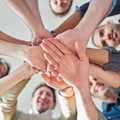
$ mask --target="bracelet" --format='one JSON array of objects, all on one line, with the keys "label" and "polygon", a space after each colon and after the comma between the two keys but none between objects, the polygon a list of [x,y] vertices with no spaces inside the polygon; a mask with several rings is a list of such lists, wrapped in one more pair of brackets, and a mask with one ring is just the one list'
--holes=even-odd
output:
[{"label": "bracelet", "polygon": [[68,98],[66,97],[71,97],[75,95],[73,88],[73,87],[70,86],[64,89],[59,90],[58,93],[62,96]]},{"label": "bracelet", "polygon": [[50,33],[54,36],[52,37],[56,37],[56,34],[54,30],[50,31]]}]

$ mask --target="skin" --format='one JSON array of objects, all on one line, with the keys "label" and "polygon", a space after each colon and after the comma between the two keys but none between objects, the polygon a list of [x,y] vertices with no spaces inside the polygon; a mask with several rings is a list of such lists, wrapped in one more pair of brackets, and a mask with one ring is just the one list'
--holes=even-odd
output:
[{"label": "skin", "polygon": [[[54,66],[56,71],[61,78],[63,78],[64,81],[70,85],[73,86],[74,90],[79,94],[78,97],[79,98],[76,98],[78,110],[78,118],[81,120],[83,120],[83,118],[87,120],[91,120],[90,119],[94,120],[98,119],[98,114],[95,106],[92,101],[89,90],[88,78],[89,70],[89,63],[84,51],[85,50],[78,41],[77,41],[75,45],[77,53],[78,53],[78,57],[75,56],[68,48],[61,49],[61,47],[63,48],[62,43],[61,45],[58,41],[52,41],[54,40],[49,41],[45,41],[42,44],[43,49],[44,47],[45,53],[44,55],[47,61]],[[91,106],[92,111],[88,111],[89,106]],[[54,42],[58,42],[60,44],[55,44]],[[82,112],[82,116],[80,115]],[[81,105],[82,107],[78,106]],[[89,98],[89,102],[88,100]],[[94,113],[94,117],[93,115]],[[82,67],[83,66],[85,67]],[[78,84],[79,83],[81,84]],[[85,88],[87,89],[84,89]]]},{"label": "skin", "polygon": [[24,63],[13,72],[10,74],[6,76],[1,78],[0,81],[0,96],[1,96],[5,93],[11,88],[18,83],[24,79],[28,78],[36,72],[32,69],[31,68],[29,64],[25,62],[26,63]]},{"label": "skin", "polygon": [[118,46],[120,43],[120,26],[115,24],[114,23],[109,21],[106,25],[104,25],[101,27],[95,30],[95,31],[93,35],[93,41],[96,46],[100,48],[104,48],[102,47],[107,46],[118,47]]},{"label": "skin", "polygon": [[55,105],[53,97],[54,97],[53,93],[48,87],[44,86],[43,86],[39,88],[38,88],[35,93],[33,99],[32,97],[31,102],[32,106],[36,108],[40,113],[45,111],[49,109],[53,109]]},{"label": "skin", "polygon": [[71,6],[72,0],[49,0],[49,3],[51,8],[53,12],[57,14],[61,14],[67,12],[69,10]]},{"label": "skin", "polygon": [[90,91],[93,97],[94,96],[96,98],[98,98],[102,100],[104,102],[111,103],[115,103],[116,101],[116,96],[114,92],[113,93],[112,89],[109,88],[111,87],[109,87],[103,83],[99,80],[95,78],[94,78],[91,76],[89,76],[90,90]]}]

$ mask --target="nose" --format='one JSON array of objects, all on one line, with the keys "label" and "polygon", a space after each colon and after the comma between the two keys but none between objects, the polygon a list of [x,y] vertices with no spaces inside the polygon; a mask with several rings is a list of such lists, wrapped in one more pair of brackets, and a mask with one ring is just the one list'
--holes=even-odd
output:
[{"label": "nose", "polygon": [[57,2],[58,6],[61,6],[62,2],[63,1],[59,0]]},{"label": "nose", "polygon": [[41,96],[42,99],[45,99],[46,98],[46,94],[44,92]]}]

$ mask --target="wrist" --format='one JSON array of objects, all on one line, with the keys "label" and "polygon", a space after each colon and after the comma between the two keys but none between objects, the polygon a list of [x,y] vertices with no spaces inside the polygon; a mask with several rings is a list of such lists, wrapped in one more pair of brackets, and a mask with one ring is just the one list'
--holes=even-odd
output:
[{"label": "wrist", "polygon": [[64,89],[62,89],[58,91],[59,95],[63,96],[64,97],[70,97],[74,96],[75,93],[74,92],[73,87],[70,86]]}]

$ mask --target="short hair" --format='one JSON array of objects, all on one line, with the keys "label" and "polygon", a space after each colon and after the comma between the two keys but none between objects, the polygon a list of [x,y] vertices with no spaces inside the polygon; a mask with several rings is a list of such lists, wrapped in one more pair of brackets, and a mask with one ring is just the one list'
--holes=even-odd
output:
[{"label": "short hair", "polygon": [[64,16],[69,12],[73,2],[73,0],[71,0],[71,2],[69,8],[65,11],[61,13],[56,13],[52,8],[50,2],[50,0],[49,1],[49,5],[52,12],[57,16]]},{"label": "short hair", "polygon": [[44,83],[42,83],[38,85],[34,90],[32,94],[32,99],[34,97],[35,93],[38,89],[42,87],[46,87],[52,91],[53,95],[53,99],[56,104],[56,98],[55,89],[54,89],[46,84]]},{"label": "short hair", "polygon": [[6,65],[7,66],[7,70],[3,73],[2,77],[3,77],[9,74],[10,70],[10,64],[7,62],[2,58],[0,58],[0,65]]}]

